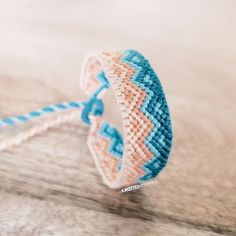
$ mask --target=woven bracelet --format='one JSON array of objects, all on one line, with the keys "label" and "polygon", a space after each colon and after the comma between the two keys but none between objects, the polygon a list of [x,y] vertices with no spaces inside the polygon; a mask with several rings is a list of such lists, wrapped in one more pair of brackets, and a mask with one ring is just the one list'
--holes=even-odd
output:
[{"label": "woven bracelet", "polygon": [[[142,184],[156,177],[166,164],[171,149],[172,141],[172,131],[169,111],[163,89],[157,76],[147,60],[138,51],[131,50],[116,52],[95,52],[88,56],[82,70],[81,83],[81,87],[89,97],[88,101],[84,102],[78,101],[68,102],[47,106],[32,112],[26,114],[0,119],[0,127],[9,126],[27,122],[51,113],[60,112],[57,117],[18,135],[0,143],[0,151],[6,150],[46,130],[71,121],[71,120],[81,118],[84,123],[90,126],[88,138],[88,145],[96,164],[105,184],[111,188],[119,189],[120,188],[138,184]],[[110,89],[115,94],[116,102],[122,119],[123,127],[123,136],[117,128],[104,120],[104,104],[101,98]],[[66,110],[73,110],[67,114],[62,112]]]},{"label": "woven bracelet", "polygon": [[[85,106],[82,112],[81,117],[83,121],[91,126],[88,138],[88,145],[96,164],[105,184],[112,188],[120,188],[136,184],[140,184],[150,180],[156,177],[166,164],[171,149],[172,141],[172,131],[169,110],[165,96],[162,87],[158,78],[148,61],[143,55],[136,51],[131,50],[116,52],[96,52],[89,55],[82,69],[81,84],[82,89],[90,96],[89,102]],[[104,106],[101,99],[108,89],[112,89],[115,95],[117,104],[119,108],[123,122],[123,138],[119,131],[115,127],[104,120],[103,116]]]}]

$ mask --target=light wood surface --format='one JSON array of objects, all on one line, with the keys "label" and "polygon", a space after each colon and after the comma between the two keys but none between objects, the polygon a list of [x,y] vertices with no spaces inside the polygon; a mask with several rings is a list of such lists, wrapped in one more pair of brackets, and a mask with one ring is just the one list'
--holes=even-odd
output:
[{"label": "light wood surface", "polygon": [[[235,1],[210,0],[138,1],[90,1],[53,1],[0,1],[0,113],[1,117],[27,112],[45,105],[58,102],[84,98],[84,94],[79,88],[80,69],[84,57],[89,51],[97,49],[115,49],[134,48],[146,55],[157,72],[162,82],[170,107],[174,132],[174,143],[168,167],[161,173],[156,183],[123,195],[114,190],[110,190],[103,184],[86,145],[87,128],[77,121],[49,131],[28,141],[16,148],[0,153],[0,236],[73,235],[236,235],[236,126],[235,122],[236,80],[235,75],[236,49],[235,45],[236,37]],[[13,129],[0,129],[0,141],[30,127],[26,125]],[[107,101],[108,115],[113,120],[112,112]]]}]

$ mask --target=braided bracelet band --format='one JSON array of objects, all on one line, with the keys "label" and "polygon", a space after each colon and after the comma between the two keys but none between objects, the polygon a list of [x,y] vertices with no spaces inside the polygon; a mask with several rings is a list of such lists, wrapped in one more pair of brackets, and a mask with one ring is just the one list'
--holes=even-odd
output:
[{"label": "braided bracelet band", "polygon": [[[82,72],[81,86],[84,91],[91,96],[89,101],[83,109],[81,117],[84,122],[91,125],[88,141],[89,148],[92,154],[105,183],[111,188],[119,188],[145,182],[150,180],[156,177],[166,164],[170,151],[172,143],[172,131],[168,106],[166,100],[162,87],[158,78],[148,61],[139,52],[132,50],[117,52],[95,52],[88,57],[84,65]],[[102,96],[110,87],[113,91],[123,120],[123,124],[124,142],[120,132],[112,125],[104,121],[103,114],[103,104],[101,100]]]}]

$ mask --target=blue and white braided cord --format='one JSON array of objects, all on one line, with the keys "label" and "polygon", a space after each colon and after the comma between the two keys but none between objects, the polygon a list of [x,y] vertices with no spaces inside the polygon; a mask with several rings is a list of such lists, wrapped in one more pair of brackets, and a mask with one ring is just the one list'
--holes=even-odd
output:
[{"label": "blue and white braided cord", "polygon": [[[80,118],[85,124],[89,124],[87,122],[88,117],[91,112],[95,115],[102,114],[103,110],[103,106],[100,100],[96,99],[98,93],[92,95],[90,99],[86,102],[78,101],[66,102],[47,106],[37,110],[24,114],[11,117],[3,118],[5,119],[0,119],[0,128],[6,126],[4,127],[9,127],[14,126],[21,123],[25,123],[48,114],[62,111],[71,110],[69,113],[62,113],[58,116],[53,118],[54,119],[49,119],[41,124],[34,126],[28,130],[21,133],[0,143],[0,152],[14,146],[18,145],[23,142],[49,129],[57,126],[71,121]],[[96,105],[94,112],[93,110],[94,104]]]},{"label": "blue and white braided cord", "polygon": [[0,127],[9,126],[13,126],[19,123],[24,123],[34,119],[37,118],[41,117],[50,113],[54,113],[54,112],[67,110],[72,109],[76,109],[81,108],[84,104],[84,102],[78,101],[74,101],[70,102],[66,102],[57,104],[50,105],[29,113],[24,114],[11,117],[3,118],[5,119],[0,119]]}]

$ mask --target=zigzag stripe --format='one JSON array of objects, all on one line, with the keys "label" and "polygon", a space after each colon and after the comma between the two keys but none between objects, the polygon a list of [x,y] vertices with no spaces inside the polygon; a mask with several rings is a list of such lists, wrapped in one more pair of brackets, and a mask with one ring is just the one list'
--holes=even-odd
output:
[{"label": "zigzag stripe", "polygon": [[[114,77],[114,73],[117,77],[113,82],[113,87],[115,87],[115,83],[122,83],[118,80],[124,79],[122,81],[124,90],[123,93],[124,95],[125,91],[128,93],[132,93],[134,89],[137,90],[136,94],[132,94],[139,98],[137,104],[137,101],[132,104],[127,104],[127,107],[131,107],[130,111],[133,116],[133,121],[130,121],[130,117],[126,117],[130,122],[126,128],[133,126],[132,134],[131,137],[129,132],[127,135],[127,140],[131,140],[137,137],[136,133],[141,132],[141,136],[139,138],[139,142],[138,144],[134,142],[132,147],[133,149],[129,156],[129,165],[134,167],[132,169],[130,168],[129,172],[123,173],[130,182],[135,182],[134,179],[141,175],[145,173],[140,167],[145,163],[151,158],[152,154],[146,146],[145,147],[144,141],[146,137],[145,133],[147,130],[147,126],[150,130],[147,132],[151,131],[152,126],[150,121],[146,119],[143,113],[139,110],[141,106],[146,95],[144,91],[134,84],[131,80],[134,73],[129,73],[131,70],[135,72],[130,65],[122,61],[122,55],[120,52],[115,59],[113,56],[112,60],[114,61],[111,72],[110,77]],[[129,72],[120,76],[119,69],[123,73],[125,71]],[[121,97],[121,104],[127,100],[123,97]],[[142,129],[138,130],[137,123],[141,125]],[[146,153],[141,158],[139,152]],[[138,114],[135,117],[134,114]],[[118,94],[119,90],[116,91]]]},{"label": "zigzag stripe", "polygon": [[123,140],[121,135],[117,129],[109,124],[109,123],[104,122],[101,127],[99,133],[104,137],[110,140],[109,152],[115,156],[121,159],[123,155]]},{"label": "zigzag stripe", "polygon": [[[129,50],[126,53],[122,59],[131,66],[136,69],[136,72],[132,79],[133,82],[139,87],[146,91],[147,96],[142,106],[141,111],[151,120],[155,127],[149,135],[145,141],[145,143],[152,152],[154,154],[151,160],[144,164],[143,168],[147,173],[139,179],[141,182],[154,177],[160,172],[162,168],[166,165],[171,146],[172,135],[168,109],[163,91],[160,83],[155,73],[151,68],[147,60],[140,54],[138,52]],[[156,98],[157,98],[163,103],[157,103]],[[154,90],[157,88],[157,91]]]},{"label": "zigzag stripe", "polygon": [[116,157],[110,153],[108,152],[110,144],[110,141],[99,134],[99,131],[101,127],[101,117],[91,117],[90,119],[93,121],[91,126],[90,133],[88,141],[88,143],[90,150],[92,150],[96,165],[98,165],[98,168],[102,168],[103,171],[100,173],[103,175],[110,181],[113,181],[117,179],[118,170],[121,163],[121,159]]},{"label": "zigzag stripe", "polygon": [[[135,80],[135,78],[138,77],[141,72],[141,67],[137,66],[130,61],[126,61],[125,59],[125,55],[124,54],[123,61],[124,61],[130,65],[134,68],[135,68],[136,73],[133,75],[132,80],[136,81]],[[141,108],[140,109],[143,113],[144,114],[145,114],[144,110],[142,108],[144,105],[145,103],[147,107],[148,105],[148,104],[151,99],[150,97],[149,99],[148,92],[152,91],[148,89],[147,89],[146,91],[145,89],[146,95],[147,93],[146,99],[143,104]],[[146,172],[150,172],[150,170],[148,169],[144,168],[144,166],[148,163],[150,163],[153,158],[152,156],[152,159],[148,160],[146,163],[142,163],[144,164],[142,168]],[[149,143],[146,142],[147,138],[144,142],[146,145],[151,150]],[[139,86],[139,83],[137,86],[142,88],[140,89],[144,89],[144,88],[141,83],[141,86]],[[146,114],[147,117],[150,117],[150,112],[148,115]],[[152,165],[150,169],[153,170],[156,168],[153,169]]]},{"label": "zigzag stripe", "polygon": [[[151,101],[153,97],[153,93],[152,90],[147,87],[143,87],[142,85],[144,84],[140,83],[142,84],[138,84],[139,86],[145,90],[147,95],[145,100],[141,108],[141,110],[152,122],[155,126],[154,130],[156,130],[158,126],[159,127],[160,127],[160,123],[158,121],[155,117],[153,112],[151,113],[146,109]],[[132,80],[137,82],[138,79],[137,79],[142,71],[142,67],[139,66],[134,63],[130,62],[129,62],[135,69],[136,67],[136,72],[132,79]],[[159,154],[159,153],[158,149],[153,146],[153,152]],[[153,136],[149,136],[145,141],[145,142],[148,147],[149,143],[149,138]],[[148,76],[146,75],[144,78],[145,78]],[[124,58],[123,60],[125,60]]]}]

